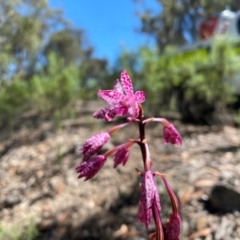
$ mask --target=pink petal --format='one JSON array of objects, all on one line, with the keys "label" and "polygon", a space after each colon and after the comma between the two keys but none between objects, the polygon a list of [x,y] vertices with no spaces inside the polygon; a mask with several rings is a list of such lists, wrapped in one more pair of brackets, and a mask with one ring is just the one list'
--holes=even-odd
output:
[{"label": "pink petal", "polygon": [[117,109],[117,115],[119,116],[123,116],[128,115],[128,108],[127,108],[124,106],[120,105]]},{"label": "pink petal", "polygon": [[180,214],[174,214],[172,213],[166,227],[165,233],[166,237],[167,240],[178,240],[180,239],[181,227],[181,219],[179,215]]},{"label": "pink petal", "polygon": [[143,91],[137,91],[135,94],[135,100],[139,103],[141,103],[145,101],[146,93]]},{"label": "pink petal", "polygon": [[99,119],[104,119],[106,112],[107,108],[102,108],[104,109],[101,109],[93,113],[93,117]]},{"label": "pink petal", "polygon": [[113,119],[117,116],[123,116],[128,115],[128,108],[127,108],[120,103],[112,106],[108,107],[105,115],[105,120],[107,121],[111,121]]},{"label": "pink petal", "polygon": [[139,201],[138,210],[138,220],[141,222],[145,223],[146,228],[148,228],[152,215],[152,211],[158,211],[158,213],[161,209],[160,205],[160,201],[157,189],[155,180],[154,179],[152,171],[148,171],[144,173],[142,181],[141,189],[141,193]]},{"label": "pink petal", "polygon": [[103,155],[100,155],[93,157],[86,162],[82,162],[79,166],[76,167],[76,170],[79,174],[78,178],[85,177],[85,181],[95,176],[97,172],[101,169],[104,164],[106,160],[106,157]]},{"label": "pink petal", "polygon": [[154,196],[155,188],[155,181],[154,183],[152,172],[148,171],[144,174],[142,185],[142,198],[144,199],[145,203],[145,208],[150,208],[152,205],[152,201]]},{"label": "pink petal", "polygon": [[144,203],[140,200],[139,199],[138,208],[138,221],[144,223],[145,223],[146,228],[148,229],[148,226],[150,223],[152,215],[152,210],[151,208],[147,209],[146,210]]},{"label": "pink petal", "polygon": [[123,94],[123,89],[121,85],[119,80],[117,79],[114,85],[114,90]]},{"label": "pink petal", "polygon": [[101,109],[95,112],[94,111],[93,117],[99,119],[104,119],[108,122],[115,118],[117,116],[121,116],[128,115],[128,108],[124,106],[120,103],[118,104]]},{"label": "pink petal", "polygon": [[113,106],[112,108],[108,108],[107,110],[104,118],[106,122],[109,122],[117,116],[117,108],[116,110]]},{"label": "pink petal", "polygon": [[129,157],[130,153],[130,151],[124,147],[122,147],[118,149],[114,155],[114,168],[116,168],[119,164],[123,163],[122,164],[124,167]]},{"label": "pink petal", "polygon": [[121,83],[124,90],[127,96],[132,96],[134,94],[133,91],[133,87],[132,82],[126,70],[123,70],[121,73]]},{"label": "pink petal", "polygon": [[169,124],[168,126],[165,126],[163,130],[164,144],[170,143],[180,146],[182,144],[182,140],[181,136],[174,126],[173,124]]},{"label": "pink petal", "polygon": [[118,107],[117,110],[115,106],[109,106],[111,107],[107,107],[99,110],[95,112],[94,111],[93,117],[99,119],[105,119],[106,122],[110,122],[111,120],[115,118],[119,110],[118,111]]},{"label": "pink petal", "polygon": [[124,99],[125,97],[122,93],[114,90],[98,90],[98,97],[99,97],[105,101],[110,105],[113,105],[118,103]]},{"label": "pink petal", "polygon": [[86,160],[93,155],[99,151],[110,138],[110,136],[107,132],[103,132],[95,135],[88,139],[85,143],[80,149],[80,150],[83,154],[84,155],[83,160],[84,161]]}]

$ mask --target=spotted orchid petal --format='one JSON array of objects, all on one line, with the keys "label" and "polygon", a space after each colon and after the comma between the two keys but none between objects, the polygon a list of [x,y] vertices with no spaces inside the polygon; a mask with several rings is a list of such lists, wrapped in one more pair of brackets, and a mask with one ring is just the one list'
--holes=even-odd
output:
[{"label": "spotted orchid petal", "polygon": [[173,124],[168,124],[170,125],[165,126],[163,130],[164,144],[170,143],[180,146],[182,143],[182,138],[178,131],[176,129]]},{"label": "spotted orchid petal", "polygon": [[129,158],[130,152],[130,150],[125,148],[124,146],[120,148],[119,148],[114,155],[114,168],[115,168],[120,164],[122,164],[124,167],[126,163]]},{"label": "spotted orchid petal", "polygon": [[166,226],[165,233],[166,239],[169,240],[178,240],[180,239],[181,229],[181,219],[179,215],[180,214],[176,214],[172,213],[170,216],[170,217]]},{"label": "spotted orchid petal", "polygon": [[131,80],[126,70],[123,70],[121,73],[121,83],[124,91],[127,96],[132,96],[134,94],[133,89],[132,81]]},{"label": "spotted orchid petal", "polygon": [[118,114],[118,116],[123,116],[128,114],[128,108],[124,106],[121,103],[114,106],[110,106],[99,110],[95,112],[94,111],[93,117],[99,119],[104,119],[108,122],[115,118]]},{"label": "spotted orchid petal", "polygon": [[107,108],[103,108],[93,113],[93,117],[97,119],[104,119],[105,118],[105,114],[106,114],[108,108],[106,107]]},{"label": "spotted orchid petal", "polygon": [[115,108],[109,107],[106,112],[104,118],[106,122],[109,122],[117,116],[118,110],[119,109]]},{"label": "spotted orchid petal", "polygon": [[113,90],[98,90],[98,98],[99,96],[102,100],[106,101],[109,105],[117,104],[121,101],[125,99],[125,97],[123,93]]},{"label": "spotted orchid petal", "polygon": [[153,175],[154,174],[150,171],[146,171],[143,176],[141,188],[141,193],[139,203],[139,209],[138,220],[141,222],[145,223],[147,229],[151,219],[153,208],[156,212],[156,209],[161,210],[160,201],[155,181]]},{"label": "spotted orchid petal", "polygon": [[83,162],[79,165],[76,168],[77,173],[79,173],[78,178],[80,178],[85,177],[85,181],[95,176],[97,173],[103,166],[106,161],[106,157],[103,155],[99,155],[91,158],[87,161]]},{"label": "spotted orchid petal", "polygon": [[148,224],[149,226],[152,216],[152,209],[150,208],[146,208],[146,207],[143,201],[139,201],[138,208],[138,221],[144,223],[146,227],[147,230],[148,228]]},{"label": "spotted orchid petal", "polygon": [[139,103],[143,103],[145,100],[146,95],[144,91],[137,91],[135,94],[135,100]]},{"label": "spotted orchid petal", "polygon": [[88,139],[85,143],[80,149],[80,150],[83,154],[83,161],[85,161],[100,150],[110,138],[110,136],[107,132],[103,132],[95,135]]}]

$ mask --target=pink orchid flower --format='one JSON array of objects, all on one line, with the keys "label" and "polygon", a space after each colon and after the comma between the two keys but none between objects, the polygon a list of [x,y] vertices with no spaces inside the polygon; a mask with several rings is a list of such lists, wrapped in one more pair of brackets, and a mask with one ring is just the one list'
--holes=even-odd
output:
[{"label": "pink orchid flower", "polygon": [[83,154],[83,161],[85,161],[87,160],[101,149],[110,138],[110,135],[106,132],[102,132],[95,135],[88,139],[85,143],[80,149],[80,150]]},{"label": "pink orchid flower", "polygon": [[139,105],[145,101],[145,91],[138,91],[134,93],[133,88],[132,82],[126,70],[123,70],[120,77],[121,83],[117,80],[114,86],[113,90],[98,90],[98,96],[109,104],[109,106],[99,110],[92,115],[96,118],[105,119],[106,121],[110,121],[117,116],[129,116],[133,118],[137,118],[139,114]]},{"label": "pink orchid flower", "polygon": [[143,176],[142,181],[141,189],[141,193],[139,201],[139,205],[138,218],[139,222],[145,223],[146,228],[148,228],[148,226],[151,220],[153,210],[154,211],[159,211],[161,210],[160,201],[156,185],[153,174],[151,171],[146,171]]},{"label": "pink orchid flower", "polygon": [[124,167],[129,158],[130,152],[130,150],[124,147],[124,146],[120,148],[119,148],[114,155],[114,168],[115,168],[120,164],[122,164]]},{"label": "pink orchid flower", "polygon": [[170,143],[180,146],[182,143],[182,138],[178,131],[176,129],[173,124],[167,124],[169,125],[165,126],[163,130],[164,144]]},{"label": "pink orchid flower", "polygon": [[104,155],[98,155],[91,158],[87,161],[83,162],[76,167],[76,170],[78,174],[79,172],[78,178],[80,178],[85,177],[85,181],[95,176],[98,172],[103,166],[106,161],[106,156]]}]

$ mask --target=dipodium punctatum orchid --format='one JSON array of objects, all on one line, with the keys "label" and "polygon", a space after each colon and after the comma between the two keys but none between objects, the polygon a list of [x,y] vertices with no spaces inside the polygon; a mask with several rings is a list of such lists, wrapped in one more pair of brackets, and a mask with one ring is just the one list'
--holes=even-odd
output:
[{"label": "dipodium punctatum orchid", "polygon": [[114,86],[114,90],[99,90],[98,92],[98,96],[109,104],[109,106],[94,113],[93,116],[96,118],[103,118],[107,121],[110,121],[117,116],[129,116],[133,118],[137,118],[139,114],[139,104],[145,101],[145,92],[141,91],[138,91],[134,94],[131,80],[126,71],[124,70],[121,74],[121,85],[118,79],[116,82]]},{"label": "dipodium punctatum orchid", "polygon": [[[165,175],[151,170],[152,162],[147,142],[145,138],[145,125],[153,121],[163,123],[163,140],[164,144],[170,143],[179,146],[183,143],[181,136],[174,126],[164,118],[155,118],[143,119],[143,109],[141,103],[145,102],[145,92],[141,91],[134,92],[132,82],[126,70],[121,73],[120,81],[116,81],[113,90],[98,90],[98,96],[108,104],[108,106],[95,112],[92,116],[98,119],[104,119],[108,122],[119,116],[126,116],[126,123],[114,126],[106,132],[99,133],[88,139],[80,150],[83,154],[83,161],[77,167],[78,178],[85,177],[85,180],[92,179],[103,166],[109,156],[113,156],[113,167],[116,168],[119,164],[125,165],[129,158],[130,153],[130,149],[134,144],[138,144],[142,154],[143,166],[143,170],[138,172],[142,177],[142,182],[140,186],[140,195],[138,207],[138,221],[144,223],[147,229],[153,217],[157,230],[149,235],[151,240],[180,240],[181,221],[178,200],[166,179]],[[100,155],[98,153],[110,138],[110,134],[131,124],[138,124],[139,128],[139,138],[135,139],[131,139],[124,143],[111,149]],[[155,179],[157,176],[161,178],[163,182],[171,201],[172,211],[165,226],[163,226],[160,215],[161,210],[160,199]]]}]

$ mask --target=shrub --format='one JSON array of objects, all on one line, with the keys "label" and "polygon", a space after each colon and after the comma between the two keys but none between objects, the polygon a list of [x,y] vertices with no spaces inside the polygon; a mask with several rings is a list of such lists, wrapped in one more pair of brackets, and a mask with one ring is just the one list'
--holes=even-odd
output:
[{"label": "shrub", "polygon": [[142,55],[144,60],[143,69],[143,75],[146,80],[144,83],[147,94],[151,99],[151,103],[154,103],[153,111],[158,111],[160,105],[167,108],[172,101],[176,102],[176,106],[182,114],[184,120],[191,120],[208,122],[212,120],[214,111],[225,108],[228,103],[234,102],[235,91],[231,81],[237,73],[239,68],[239,57],[237,51],[236,45],[230,43],[222,40],[215,40],[210,48],[202,48],[185,52],[179,52],[175,50],[168,49],[160,56],[155,52],[148,49],[142,49]]}]

